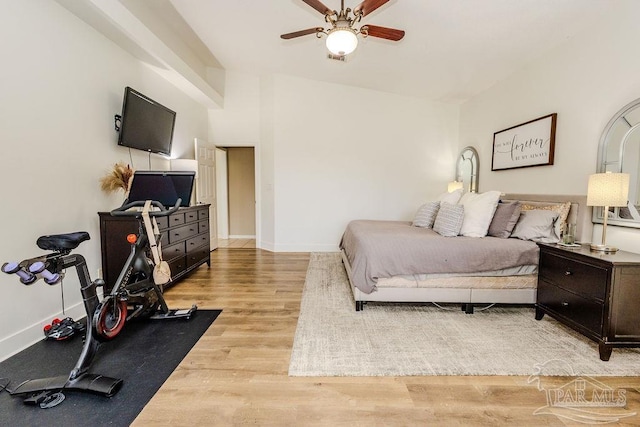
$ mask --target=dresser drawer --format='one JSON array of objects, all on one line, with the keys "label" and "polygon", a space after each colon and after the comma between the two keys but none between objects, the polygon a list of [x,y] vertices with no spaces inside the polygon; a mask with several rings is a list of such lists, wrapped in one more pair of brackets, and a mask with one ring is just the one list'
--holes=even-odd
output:
[{"label": "dresser drawer", "polygon": [[208,231],[209,229],[209,222],[207,221],[201,221],[198,223],[198,227],[199,233],[204,233]]},{"label": "dresser drawer", "polygon": [[209,209],[207,208],[205,209],[199,209],[198,212],[198,218],[199,220],[208,219],[209,217]]},{"label": "dresser drawer", "polygon": [[184,240],[197,234],[198,232],[198,227],[197,223],[194,223],[174,228],[168,231],[169,233],[169,243],[172,244],[180,240]]},{"label": "dresser drawer", "polygon": [[183,256],[186,254],[184,242],[180,242],[172,245],[162,246],[162,255],[164,260],[170,261],[177,257]]},{"label": "dresser drawer", "polygon": [[537,298],[537,304],[546,308],[598,335],[602,334],[602,324],[604,305],[591,300],[587,299],[542,280],[538,281]]},{"label": "dresser drawer", "polygon": [[593,265],[589,265],[582,262],[551,254],[544,252],[540,252],[540,263],[539,276],[569,291],[588,298],[592,298],[601,302],[605,300],[607,279],[607,270]]},{"label": "dresser drawer", "polygon": [[209,235],[207,234],[202,234],[187,240],[186,243],[186,253],[190,253],[197,248],[208,243],[209,241]]},{"label": "dresser drawer", "polygon": [[183,256],[174,259],[168,262],[170,268],[172,280],[178,274],[183,272],[186,268],[186,258],[187,257]]},{"label": "dresser drawer", "polygon": [[168,228],[169,221],[167,216],[162,216],[164,217],[156,217],[156,221],[159,229],[164,229]]},{"label": "dresser drawer", "polygon": [[192,222],[198,220],[198,212],[193,210],[191,210],[185,213],[185,222],[187,223]]},{"label": "dresser drawer", "polygon": [[186,262],[187,268],[189,268],[195,265],[204,261],[208,261],[209,259],[210,253],[208,245],[199,247],[197,250],[187,254],[186,258]]},{"label": "dresser drawer", "polygon": [[175,227],[173,226],[181,225],[185,223],[185,214],[180,212],[181,213],[175,213],[169,216],[168,219],[169,227]]}]

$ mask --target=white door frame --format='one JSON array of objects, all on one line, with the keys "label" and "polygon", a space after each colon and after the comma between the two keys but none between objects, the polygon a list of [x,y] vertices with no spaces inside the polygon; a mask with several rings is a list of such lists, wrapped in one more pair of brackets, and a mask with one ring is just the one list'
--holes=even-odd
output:
[{"label": "white door frame", "polygon": [[[221,149],[239,147],[250,147],[254,148],[254,170],[255,180],[254,184],[255,190],[254,189],[255,205],[255,224],[256,248],[262,248],[261,233],[261,170],[260,166],[261,162],[261,154],[259,145],[253,144],[229,144],[225,145],[221,144],[217,144],[216,147]],[[272,250],[271,248],[267,248],[265,249]]]},{"label": "white door frame", "polygon": [[218,237],[221,239],[229,239],[229,222],[228,199],[228,185],[227,150],[216,146],[216,188],[217,210],[217,215]]}]

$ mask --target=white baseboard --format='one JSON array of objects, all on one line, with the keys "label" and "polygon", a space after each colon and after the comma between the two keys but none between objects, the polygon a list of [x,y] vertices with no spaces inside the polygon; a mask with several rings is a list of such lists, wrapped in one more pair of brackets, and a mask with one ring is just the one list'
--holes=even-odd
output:
[{"label": "white baseboard", "polygon": [[339,248],[337,244],[276,244],[273,251],[276,252],[339,252]]},{"label": "white baseboard", "polygon": [[229,235],[228,239],[254,239],[257,237],[254,235]]},{"label": "white baseboard", "polygon": [[[76,320],[86,317],[86,314],[83,303],[79,303],[71,307],[67,307],[64,314],[61,311],[52,315],[52,316],[32,325],[9,336],[0,341],[0,362],[12,356],[34,344],[44,339],[43,329],[45,325],[50,324],[55,317],[62,319],[66,317],[70,317]],[[81,340],[81,337],[76,338]]]}]

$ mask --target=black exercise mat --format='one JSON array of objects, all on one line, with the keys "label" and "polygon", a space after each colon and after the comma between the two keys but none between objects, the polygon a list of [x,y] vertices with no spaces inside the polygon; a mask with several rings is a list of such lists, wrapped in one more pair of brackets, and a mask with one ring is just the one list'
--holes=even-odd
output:
[{"label": "black exercise mat", "polygon": [[[124,383],[119,392],[111,398],[79,391],[63,391],[66,398],[60,405],[47,409],[24,404],[21,396],[12,396],[5,391],[0,391],[0,426],[99,426],[104,425],[129,426],[132,422],[219,314],[221,310],[199,310],[192,315],[190,320],[179,319],[163,320],[140,320],[127,323],[120,335],[112,341],[101,344],[89,372],[122,379]],[[68,375],[80,355],[83,343],[80,335],[65,341],[41,341],[0,363],[0,378],[10,378],[9,390],[28,379]]]}]

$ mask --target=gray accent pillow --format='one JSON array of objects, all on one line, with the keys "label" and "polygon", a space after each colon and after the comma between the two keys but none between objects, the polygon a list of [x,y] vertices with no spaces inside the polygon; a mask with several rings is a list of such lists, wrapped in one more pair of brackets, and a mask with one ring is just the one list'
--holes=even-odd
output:
[{"label": "gray accent pillow", "polygon": [[464,205],[453,205],[442,201],[433,226],[433,230],[443,236],[450,237],[458,236],[464,219]]},{"label": "gray accent pillow", "polygon": [[557,243],[559,240],[554,227],[555,223],[558,219],[559,213],[555,211],[534,209],[521,212],[520,217],[510,237],[515,237],[522,240],[528,240],[545,243]]},{"label": "gray accent pillow", "polygon": [[497,208],[487,233],[490,236],[502,238],[509,238],[520,216],[521,207],[519,202],[514,202],[502,203],[497,204]]},{"label": "gray accent pillow", "polygon": [[412,225],[418,227],[428,228],[432,228],[437,214],[440,207],[440,201],[433,201],[423,204],[418,210],[413,221]]}]

